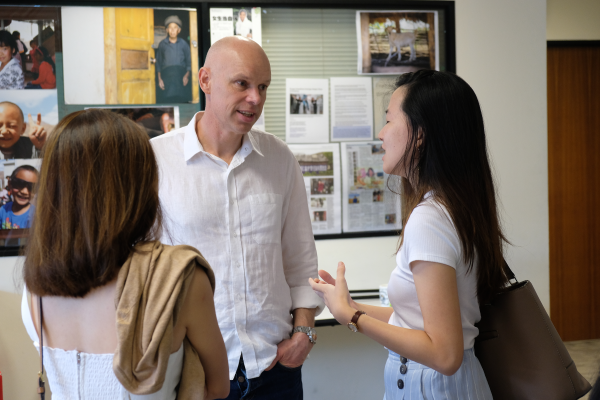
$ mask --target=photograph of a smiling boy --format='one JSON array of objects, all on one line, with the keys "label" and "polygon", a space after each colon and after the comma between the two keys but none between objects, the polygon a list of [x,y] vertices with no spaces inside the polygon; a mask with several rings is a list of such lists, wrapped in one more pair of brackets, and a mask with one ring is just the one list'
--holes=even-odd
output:
[{"label": "photograph of a smiling boy", "polygon": [[25,116],[22,110],[17,104],[7,101],[2,101],[0,104],[0,159],[25,159],[38,158],[41,150],[46,140],[48,132],[42,123],[42,119],[41,114],[37,114],[35,122],[29,114],[29,136],[23,136],[28,127],[28,123],[25,120]]},{"label": "photograph of a smiling boy", "polygon": [[11,199],[0,208],[0,229],[21,229],[30,228],[32,219],[35,211],[35,208],[32,202],[34,195],[34,188],[38,178],[38,172],[36,168],[30,165],[22,165],[14,169],[8,180],[6,190]]}]

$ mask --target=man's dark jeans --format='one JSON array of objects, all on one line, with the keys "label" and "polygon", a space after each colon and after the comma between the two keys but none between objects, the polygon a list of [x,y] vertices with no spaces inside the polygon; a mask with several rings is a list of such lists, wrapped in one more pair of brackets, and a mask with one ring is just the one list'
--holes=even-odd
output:
[{"label": "man's dark jeans", "polygon": [[289,368],[277,363],[270,371],[263,371],[261,375],[256,378],[248,379],[242,357],[233,380],[230,381],[230,395],[225,400],[238,400],[242,399],[247,400],[303,400],[303,393],[301,373],[302,366],[295,368]]}]

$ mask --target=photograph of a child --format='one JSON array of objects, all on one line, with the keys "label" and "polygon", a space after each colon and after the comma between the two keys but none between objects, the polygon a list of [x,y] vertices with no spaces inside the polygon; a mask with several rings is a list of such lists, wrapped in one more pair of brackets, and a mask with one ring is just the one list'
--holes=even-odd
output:
[{"label": "photograph of a child", "polygon": [[416,71],[422,69],[439,69],[439,58],[436,54],[438,45],[437,16],[437,11],[357,11],[357,32],[359,56],[358,69],[358,74],[399,74]]},{"label": "photograph of a child", "polygon": [[[157,103],[186,103],[191,101],[191,57],[190,44],[183,38],[188,37],[189,27],[183,32],[184,24],[183,20],[171,10],[167,10],[168,15],[164,20],[164,26],[167,36],[159,42],[156,54],[157,92]],[[166,12],[162,10],[155,10],[155,21],[159,14]],[[157,31],[157,26],[155,22],[155,36]]]},{"label": "photograph of a child", "polygon": [[330,194],[334,193],[334,178],[311,178],[311,195]]},{"label": "photograph of a child", "polygon": [[326,211],[314,211],[313,214],[313,220],[311,221],[315,222],[326,221]]},{"label": "photograph of a child", "polygon": [[179,128],[179,112],[178,107],[146,107],[142,108],[136,107],[102,107],[118,114],[125,116],[138,124],[145,130],[150,139]]},{"label": "photograph of a child", "polygon": [[15,168],[7,179],[7,184],[5,189],[0,192],[0,196],[3,204],[0,208],[0,218],[1,224],[0,229],[21,229],[30,228],[35,208],[33,204],[35,184],[37,183],[39,175],[38,169],[31,165],[25,164]]},{"label": "photograph of a child", "polygon": [[308,114],[323,115],[323,95],[321,94],[316,95],[310,94],[299,94],[290,94],[290,114]]},{"label": "photograph of a child", "polygon": [[56,74],[55,55],[60,49],[61,45],[59,35],[55,34],[56,27],[59,23],[60,12],[58,7],[0,7],[0,15],[3,21],[0,31],[0,90],[43,89],[56,89]]},{"label": "photograph of a child", "polygon": [[49,134],[58,122],[58,109],[56,91],[46,91],[42,90],[28,91],[14,90],[16,91],[0,91],[0,159],[26,159],[39,158],[43,146]]}]

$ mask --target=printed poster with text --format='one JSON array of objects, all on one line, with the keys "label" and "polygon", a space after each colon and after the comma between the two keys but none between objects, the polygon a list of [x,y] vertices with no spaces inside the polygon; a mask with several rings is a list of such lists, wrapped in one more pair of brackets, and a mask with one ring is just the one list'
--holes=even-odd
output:
[{"label": "printed poster with text", "polygon": [[370,77],[350,77],[348,78],[330,78],[331,88],[331,141],[364,141],[373,139],[373,121],[372,82]]},{"label": "printed poster with text", "polygon": [[382,158],[385,152],[381,146],[381,142],[341,143],[343,191],[342,197],[343,207],[343,232],[380,231],[401,230],[401,203],[399,195],[390,191],[387,186],[388,175],[383,170],[383,163]]},{"label": "printed poster with text", "polygon": [[286,79],[286,143],[325,143],[329,142],[329,103],[328,99],[329,85],[329,79]]},{"label": "printed poster with text", "polygon": [[339,144],[322,144],[320,145],[289,145],[290,149],[299,163],[304,179],[313,231],[314,235],[325,234],[337,234],[341,233],[340,165]]}]

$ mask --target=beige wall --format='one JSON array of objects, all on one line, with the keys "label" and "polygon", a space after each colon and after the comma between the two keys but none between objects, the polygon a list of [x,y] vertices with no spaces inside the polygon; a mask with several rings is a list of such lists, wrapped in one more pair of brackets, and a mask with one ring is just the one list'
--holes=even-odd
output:
[{"label": "beige wall", "polygon": [[600,0],[547,0],[547,27],[546,32],[547,40],[600,40]]}]

